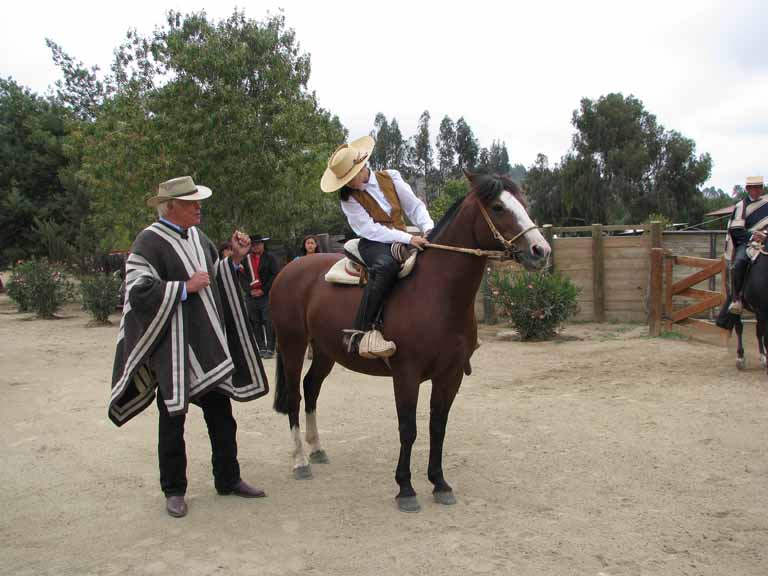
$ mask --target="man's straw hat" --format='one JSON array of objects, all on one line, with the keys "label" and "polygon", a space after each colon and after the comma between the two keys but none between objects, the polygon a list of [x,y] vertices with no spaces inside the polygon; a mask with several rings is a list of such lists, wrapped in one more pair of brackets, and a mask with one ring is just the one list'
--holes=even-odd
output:
[{"label": "man's straw hat", "polygon": [[190,176],[182,176],[163,182],[159,185],[157,195],[148,199],[147,204],[152,207],[156,207],[160,203],[172,200],[196,201],[205,199],[211,196],[212,192],[210,188],[200,185],[196,185]]},{"label": "man's straw hat", "polygon": [[339,146],[330,157],[327,168],[322,176],[320,185],[322,192],[333,192],[339,189],[353,179],[367,163],[376,141],[370,136],[365,136],[350,143]]},{"label": "man's straw hat", "polygon": [[746,186],[763,186],[763,177],[761,176],[751,176],[746,178]]}]

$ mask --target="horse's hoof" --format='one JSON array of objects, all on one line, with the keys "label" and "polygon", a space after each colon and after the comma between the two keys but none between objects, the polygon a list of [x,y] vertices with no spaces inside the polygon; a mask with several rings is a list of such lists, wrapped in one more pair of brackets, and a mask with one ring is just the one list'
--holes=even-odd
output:
[{"label": "horse's hoof", "polygon": [[433,497],[435,502],[439,504],[446,505],[454,505],[457,501],[452,491],[451,490],[447,491],[441,491],[433,492]]},{"label": "horse's hoof", "polygon": [[329,463],[329,459],[325,450],[318,450],[318,451],[310,453],[309,457],[310,463],[317,464],[324,464]]},{"label": "horse's hoof", "polygon": [[764,368],[768,366],[768,363],[766,359],[766,355],[760,355],[760,363],[763,368],[764,366]]},{"label": "horse's hoof", "polygon": [[398,509],[402,512],[411,513],[416,513],[421,511],[421,506],[416,496],[411,496],[409,497],[397,497],[396,500],[398,505]]},{"label": "horse's hoof", "polygon": [[299,480],[303,480],[310,479],[313,477],[310,465],[305,465],[301,466],[293,468],[293,475],[294,479]]},{"label": "horse's hoof", "polygon": [[744,370],[746,366],[746,363],[745,358],[738,358],[737,361],[737,369],[740,370]]}]

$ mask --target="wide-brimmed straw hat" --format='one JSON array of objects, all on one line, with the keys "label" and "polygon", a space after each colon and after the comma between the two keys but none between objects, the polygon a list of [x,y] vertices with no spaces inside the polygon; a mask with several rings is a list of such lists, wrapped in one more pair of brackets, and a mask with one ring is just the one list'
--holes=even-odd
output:
[{"label": "wide-brimmed straw hat", "polygon": [[213,194],[210,188],[200,185],[196,185],[190,176],[182,176],[165,181],[159,185],[157,195],[147,199],[147,205],[154,207],[163,202],[173,200],[196,201],[202,200],[210,197]]},{"label": "wide-brimmed straw hat", "polygon": [[369,135],[364,137],[338,147],[333,153],[328,161],[328,165],[321,179],[320,187],[323,192],[333,192],[339,189],[353,179],[368,162],[376,141]]},{"label": "wide-brimmed straw hat", "polygon": [[763,186],[764,184],[763,177],[761,176],[751,176],[746,178],[746,186]]}]

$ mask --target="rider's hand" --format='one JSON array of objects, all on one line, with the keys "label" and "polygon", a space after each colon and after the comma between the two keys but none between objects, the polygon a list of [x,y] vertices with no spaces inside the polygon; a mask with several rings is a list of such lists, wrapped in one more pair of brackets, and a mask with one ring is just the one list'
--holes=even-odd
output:
[{"label": "rider's hand", "polygon": [[415,247],[419,250],[423,250],[428,243],[427,239],[423,237],[413,235],[410,240],[410,244]]},{"label": "rider's hand", "polygon": [[762,243],[765,241],[766,237],[766,233],[761,231],[755,231],[752,236],[752,240],[757,242]]},{"label": "rider's hand", "polygon": [[209,273],[201,271],[196,271],[190,278],[186,283],[187,294],[196,293],[208,286],[209,286],[210,282]]}]

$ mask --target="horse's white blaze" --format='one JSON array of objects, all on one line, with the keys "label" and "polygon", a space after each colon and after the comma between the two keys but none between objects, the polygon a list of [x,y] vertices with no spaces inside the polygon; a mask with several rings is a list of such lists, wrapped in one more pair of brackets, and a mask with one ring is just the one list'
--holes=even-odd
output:
[{"label": "horse's white blaze", "polygon": [[317,424],[317,417],[316,412],[306,413],[306,433],[305,438],[310,447],[310,453],[314,453],[322,450],[319,439],[319,434]]},{"label": "horse's white blaze", "polygon": [[292,453],[294,464],[293,468],[298,468],[304,466],[308,466],[309,463],[304,453],[300,429],[297,425],[291,428],[291,432],[294,442],[294,449]]},{"label": "horse's white blaze", "polygon": [[[535,225],[522,204],[510,191],[503,190],[499,198],[506,208],[514,215],[522,229],[527,229]],[[528,243],[529,249],[533,249],[534,246],[538,246],[542,251],[545,257],[549,255],[551,249],[544,237],[538,229],[530,230],[525,236],[525,239]]]}]

